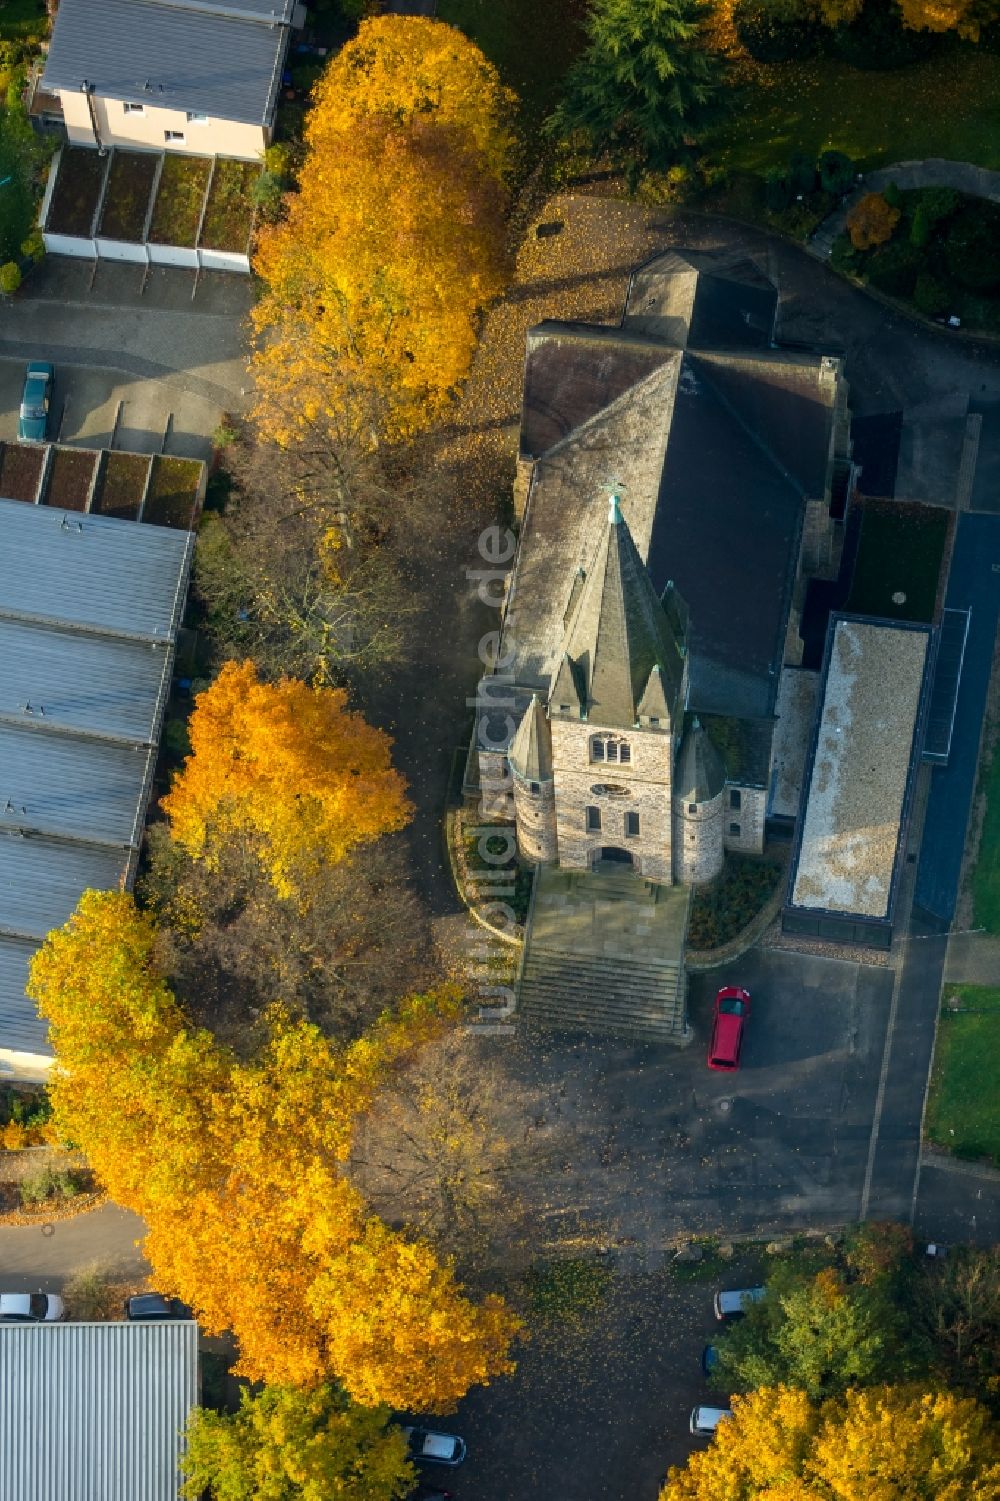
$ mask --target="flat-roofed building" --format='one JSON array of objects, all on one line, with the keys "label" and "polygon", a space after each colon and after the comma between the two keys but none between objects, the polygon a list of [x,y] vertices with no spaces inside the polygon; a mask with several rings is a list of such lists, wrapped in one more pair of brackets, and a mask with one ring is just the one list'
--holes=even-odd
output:
[{"label": "flat-roofed building", "polygon": [[791,867],[783,927],[788,932],[885,948],[891,946],[893,910],[906,840],[914,777],[923,737],[932,628],[835,615],[831,618],[820,688],[819,709],[809,761],[799,829]]},{"label": "flat-roofed building", "polygon": [[0,498],[4,566],[0,574],[0,1074],[26,1080],[42,1080],[52,1060],[45,1027],[25,993],[29,962],[46,933],[66,922],[84,890],[132,885],[172,671],[174,645],[184,605],[193,540],[190,533],[87,514],[80,516]]},{"label": "flat-roofed building", "polygon": [[0,1496],[15,1501],[177,1501],[183,1429],[198,1398],[198,1326],[193,1320],[140,1322],[0,1324],[0,1389],[5,1393],[0,1414]]}]

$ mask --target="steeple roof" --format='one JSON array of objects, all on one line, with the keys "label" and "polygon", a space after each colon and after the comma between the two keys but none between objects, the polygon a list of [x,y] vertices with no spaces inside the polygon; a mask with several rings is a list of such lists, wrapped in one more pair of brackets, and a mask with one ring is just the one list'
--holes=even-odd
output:
[{"label": "steeple roof", "polygon": [[[573,702],[565,694],[570,682],[575,682],[589,721],[604,726],[629,729],[638,721],[641,703],[643,715],[669,718],[675,713],[682,686],[685,644],[659,599],[621,513],[618,495],[611,495],[607,524],[568,625],[562,661],[549,698],[555,703]],[[681,617],[676,611],[672,619],[678,623]]]},{"label": "steeple roof", "polygon": [[674,777],[674,795],[685,802],[703,803],[717,796],[725,784],[725,772],[717,750],[696,716],[691,721],[684,735]]},{"label": "steeple roof", "polygon": [[543,706],[537,694],[534,694],[515,734],[508,754],[511,767],[520,777],[533,781],[549,781],[553,774],[549,723]]}]

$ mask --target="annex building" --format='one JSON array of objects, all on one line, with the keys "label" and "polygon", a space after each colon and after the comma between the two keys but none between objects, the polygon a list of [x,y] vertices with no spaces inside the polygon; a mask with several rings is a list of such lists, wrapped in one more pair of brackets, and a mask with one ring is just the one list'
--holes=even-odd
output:
[{"label": "annex building", "polygon": [[130,887],[134,879],[164,709],[170,689],[175,641],[185,600],[193,541],[192,533],[87,514],[82,515],[0,498],[3,567],[0,571],[0,1076],[38,1081],[52,1064],[45,1026],[25,992],[29,962],[47,933],[67,921],[85,888]]}]

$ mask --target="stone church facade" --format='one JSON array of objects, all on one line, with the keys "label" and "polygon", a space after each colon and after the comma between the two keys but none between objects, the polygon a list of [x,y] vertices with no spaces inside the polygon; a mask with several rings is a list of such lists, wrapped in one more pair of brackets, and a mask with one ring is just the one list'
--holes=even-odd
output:
[{"label": "stone church facade", "polygon": [[660,883],[700,884],[720,873],[725,850],[762,851],[774,774],[778,688],[782,672],[802,661],[798,623],[808,577],[835,575],[840,541],[830,502],[851,480],[846,384],[837,359],[782,350],[773,342],[778,295],[754,265],[672,252],[635,273],[619,328],[547,323],[529,332],[516,497],[522,530],[505,603],[498,671],[483,681],[479,702],[487,705],[467,784],[487,814],[514,822],[519,852],[526,861],[582,870],[615,865]]}]

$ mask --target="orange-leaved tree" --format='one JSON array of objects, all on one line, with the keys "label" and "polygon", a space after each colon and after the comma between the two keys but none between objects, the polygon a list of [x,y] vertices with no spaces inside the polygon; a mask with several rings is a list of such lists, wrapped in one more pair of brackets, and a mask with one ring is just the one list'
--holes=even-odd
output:
[{"label": "orange-leaved tree", "polygon": [[504,215],[514,152],[513,96],[477,47],[451,26],[425,18],[385,16],[363,22],[356,38],[339,52],[315,88],[298,191],[286,200],[286,217],[260,233],[253,267],[266,287],[252,317],[260,341],[253,361],[258,394],[254,414],[260,434],[284,444],[356,411],[376,437],[405,435],[427,425],[450,399],[470,366],[480,309],[500,291],[505,273]]},{"label": "orange-leaved tree", "polygon": [[[85,1152],[97,1175],[119,1203],[143,1216],[148,1228],[146,1251],[158,1283],[188,1301],[209,1333],[232,1330],[241,1345],[240,1371],[252,1380],[309,1386],[335,1377],[360,1402],[415,1408],[448,1407],[473,1384],[510,1369],[508,1350],[518,1322],[497,1299],[474,1305],[435,1253],[380,1224],[343,1171],[355,1122],[401,1061],[440,1032],[460,1009],[461,994],[451,986],[407,999],[351,1044],[333,1046],[314,1026],[277,1010],[266,1019],[267,1041],[252,1059],[238,1059],[187,1023],[155,964],[155,930],[127,894],[87,892],[67,926],[50,935],[33,962],[29,991],[50,1023],[56,1059],[53,1093],[57,1126]],[[367,1342],[353,1332],[368,1325]]]},{"label": "orange-leaved tree", "polygon": [[888,202],[882,194],[874,192],[864,195],[850,211],[846,221],[852,245],[855,249],[864,250],[883,244],[890,239],[901,214],[901,210]]},{"label": "orange-leaved tree", "polygon": [[980,0],[900,0],[900,8],[904,25],[911,29],[940,33],[954,31],[967,40],[978,41],[982,24],[997,18],[996,7],[988,3],[984,5]]},{"label": "orange-leaved tree", "polygon": [[827,1501],[995,1501],[1000,1494],[1000,1436],[988,1411],[975,1401],[946,1392],[929,1393],[909,1384],[848,1391],[845,1397],[814,1405],[803,1392],[783,1387],[763,1387],[745,1397],[733,1396],[733,1420],[721,1423],[709,1448],[693,1454],[684,1468],[671,1469],[661,1493],[661,1501]]},{"label": "orange-leaved tree", "polygon": [[226,663],[212,685],[198,696],[188,725],[192,751],[162,804],[169,817],[172,837],[192,855],[211,864],[220,845],[235,838],[247,841],[258,855],[280,896],[294,896],[300,879],[323,864],[337,863],[357,845],[406,826],[411,812],[401,776],[391,766],[389,737],[347,709],[344,690],[312,687],[289,677],[274,684],[260,683],[253,662]]}]

